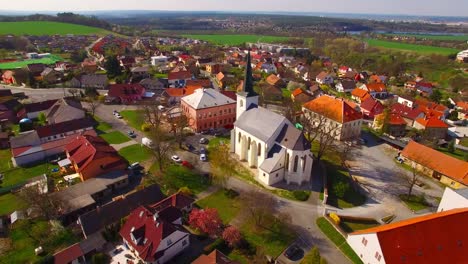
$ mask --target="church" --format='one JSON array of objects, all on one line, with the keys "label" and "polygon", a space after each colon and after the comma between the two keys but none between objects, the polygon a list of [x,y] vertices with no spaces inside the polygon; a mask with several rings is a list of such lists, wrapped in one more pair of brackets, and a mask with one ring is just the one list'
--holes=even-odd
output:
[{"label": "church", "polygon": [[237,155],[241,162],[247,162],[249,167],[258,169],[257,180],[266,185],[272,185],[284,181],[288,184],[296,184],[300,185],[310,181],[312,170],[313,160],[313,156],[310,150],[311,146],[304,136],[302,132],[295,127],[290,121],[283,116],[270,111],[257,105],[259,97],[253,88],[253,82],[250,51],[247,56],[246,72],[243,89],[237,93],[236,120],[234,127],[231,131],[231,151]]}]

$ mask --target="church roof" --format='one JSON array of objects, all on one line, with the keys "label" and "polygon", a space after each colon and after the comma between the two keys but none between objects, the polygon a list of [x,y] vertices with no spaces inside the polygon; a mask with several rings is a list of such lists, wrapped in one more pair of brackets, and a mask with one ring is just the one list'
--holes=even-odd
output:
[{"label": "church roof", "polygon": [[291,124],[285,124],[282,129],[275,141],[281,145],[288,149],[300,151],[304,151],[305,150],[310,149],[310,142],[307,141],[304,136],[302,132]]},{"label": "church roof", "polygon": [[235,126],[247,132],[253,136],[263,141],[266,141],[272,137],[282,124],[286,123],[290,123],[286,118],[280,115],[261,107],[256,107],[258,108],[253,108],[246,111],[235,121]]},{"label": "church roof", "polygon": [[248,97],[258,96],[258,94],[254,91],[253,86],[253,78],[252,73],[251,60],[250,51],[249,49],[247,56],[246,69],[245,74],[245,78],[243,83],[244,85],[242,91],[238,93],[241,94],[242,94]]},{"label": "church roof", "polygon": [[260,170],[261,169],[266,172],[269,173],[275,170],[275,168],[278,163],[280,158],[283,156],[284,152],[286,152],[285,148],[282,147],[277,144],[274,144],[274,145],[268,153],[268,157],[264,160],[260,166]]}]

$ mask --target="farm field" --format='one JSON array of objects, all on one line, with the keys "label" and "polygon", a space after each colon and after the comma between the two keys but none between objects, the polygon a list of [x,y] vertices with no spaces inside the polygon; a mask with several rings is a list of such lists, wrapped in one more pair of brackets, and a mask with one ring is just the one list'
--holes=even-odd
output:
[{"label": "farm field", "polygon": [[[54,55],[53,54],[48,57],[37,59],[32,59],[20,61],[8,62],[4,63],[0,63],[0,70],[13,69],[21,68],[25,67],[29,64],[33,64],[40,63],[47,65],[54,64],[58,61],[62,61],[64,60],[60,56]],[[0,28],[1,26],[1,22],[0,22]]]},{"label": "farm field", "polygon": [[384,48],[403,51],[415,52],[421,54],[433,54],[448,55],[457,53],[460,50],[455,49],[440,47],[411,44],[401,43],[389,41],[372,39],[367,39],[365,40],[370,46]]},{"label": "farm field", "polygon": [[47,21],[26,21],[22,22],[0,22],[0,35],[5,35],[9,34],[16,35],[56,35],[54,34],[63,35],[70,34],[83,35],[87,35],[96,34],[96,35],[108,33],[108,31],[104,29],[80,25],[66,23]]},{"label": "farm field", "polygon": [[438,40],[459,41],[468,41],[468,35],[440,35],[422,34],[386,34],[384,35],[397,36],[403,36],[414,37],[419,39],[423,39]]},{"label": "farm field", "polygon": [[238,45],[247,42],[268,42],[266,43],[280,42],[288,40],[288,37],[269,36],[247,35],[183,35],[183,37],[191,38],[201,40],[207,41],[215,44],[222,45]]}]

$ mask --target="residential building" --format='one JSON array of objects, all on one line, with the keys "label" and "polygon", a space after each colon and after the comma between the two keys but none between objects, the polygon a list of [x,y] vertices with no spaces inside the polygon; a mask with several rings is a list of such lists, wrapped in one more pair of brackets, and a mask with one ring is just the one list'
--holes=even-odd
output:
[{"label": "residential building", "polygon": [[81,241],[66,248],[61,250],[53,255],[55,264],[76,264],[87,263],[86,260],[90,261],[93,255],[103,250],[106,243],[107,243],[101,234],[96,234],[91,237]]},{"label": "residential building", "polygon": [[108,144],[103,138],[86,135],[76,137],[75,139],[65,146],[65,150],[68,162],[74,169],[76,173],[78,173],[82,181],[85,181],[98,176],[109,173],[113,171],[125,170],[128,165],[127,161],[122,158],[113,147]]},{"label": "residential building", "polygon": [[58,83],[62,81],[63,75],[62,73],[51,68],[47,67],[41,73],[41,80],[49,84],[53,84]]},{"label": "residential building", "polygon": [[143,99],[144,95],[146,91],[144,87],[140,84],[114,84],[109,86],[109,91],[106,100],[108,102],[127,104],[133,104]]},{"label": "residential building", "polygon": [[138,82],[148,91],[154,92],[159,91],[160,91],[161,94],[163,92],[165,87],[164,83],[157,79],[146,78]]},{"label": "residential building", "polygon": [[459,62],[468,62],[468,50],[464,50],[457,53],[456,60]]},{"label": "residential building", "polygon": [[356,87],[356,83],[354,80],[350,79],[343,79],[335,85],[335,89],[339,92],[352,92]]},{"label": "residential building", "polygon": [[308,93],[300,88],[296,88],[291,94],[291,98],[293,101],[294,102],[300,103],[301,105],[315,98],[314,97],[314,96]]},{"label": "residential building", "polygon": [[135,209],[140,206],[144,206],[157,203],[157,202],[162,200],[164,197],[158,185],[154,184],[143,189],[134,191],[124,195],[116,197],[110,202],[79,216],[77,222],[80,226],[85,238],[89,238],[94,234],[98,233],[107,227],[115,224],[120,223],[121,219],[127,216]]},{"label": "residential building", "polygon": [[303,105],[303,111],[307,118],[325,127],[325,128],[329,133],[333,133],[335,138],[338,140],[353,140],[360,137],[362,121],[362,114],[342,99],[326,95],[323,95]]},{"label": "residential building", "polygon": [[97,71],[98,67],[96,62],[88,58],[86,58],[81,64],[81,68],[82,68],[84,72],[89,73],[95,73]]},{"label": "residential building", "polygon": [[198,88],[193,94],[185,96],[181,100],[181,107],[183,112],[186,116],[188,118],[190,127],[195,131],[199,132],[205,130],[221,128],[232,128],[233,123],[235,122],[236,114],[236,101],[213,89]]},{"label": "residential building", "polygon": [[45,116],[49,125],[54,124],[85,118],[86,113],[81,104],[81,102],[76,99],[68,98],[63,98],[56,101],[49,109],[45,111]]},{"label": "residential building", "polygon": [[149,67],[145,66],[141,66],[143,67],[135,67],[131,69],[132,80],[133,79],[138,79],[140,80],[145,78],[149,78],[150,76],[149,71]]},{"label": "residential building", "polygon": [[425,116],[424,112],[414,107],[413,108],[399,103],[396,103],[391,106],[390,112],[396,114],[400,115],[405,121],[406,122],[408,127],[413,127],[416,120],[422,118],[426,117]]},{"label": "residential building", "polygon": [[362,102],[360,106],[361,111],[363,114],[364,118],[370,119],[372,120],[377,115],[381,114],[384,110],[384,106],[378,101],[371,97],[369,97]]},{"label": "residential building", "polygon": [[361,103],[368,98],[372,96],[368,93],[368,92],[364,90],[359,88],[354,88],[351,93],[352,99],[358,102],[359,103]]},{"label": "residential building", "polygon": [[333,76],[327,72],[322,71],[322,72],[317,75],[316,78],[316,82],[320,84],[324,84],[329,85],[333,84],[334,82]]},{"label": "residential building", "polygon": [[455,190],[449,187],[446,187],[438,207],[437,212],[441,212],[453,209],[462,208],[468,208],[468,188],[459,189],[455,189]]},{"label": "residential building", "polygon": [[154,66],[158,66],[166,64],[168,61],[168,57],[166,56],[161,55],[159,56],[155,56],[151,57],[151,64]]},{"label": "residential building", "polygon": [[16,124],[21,117],[21,114],[22,104],[16,99],[11,96],[1,96],[0,94],[0,120],[8,120],[8,121]]},{"label": "residential building", "polygon": [[16,84],[16,80],[14,76],[15,74],[14,72],[10,70],[7,70],[3,72],[2,77],[2,82],[7,85]]},{"label": "residential building", "polygon": [[398,103],[408,107],[411,108],[415,107],[415,99],[413,98],[412,97],[399,95],[397,101]]},{"label": "residential building", "polygon": [[208,63],[204,65],[207,72],[213,75],[219,74],[218,73],[223,71],[223,65],[218,63]]},{"label": "residential building", "polygon": [[373,98],[378,99],[385,99],[388,97],[388,93],[385,84],[381,82],[375,82],[371,83],[363,84],[362,86],[358,87],[368,92]]},{"label": "residential building", "polygon": [[266,82],[270,85],[280,88],[284,88],[286,84],[284,82],[281,78],[276,75],[272,74],[266,78]]},{"label": "residential building", "polygon": [[216,249],[209,254],[207,255],[201,255],[190,264],[239,264],[238,262],[230,260],[228,257],[218,250]]},{"label": "residential building", "polygon": [[374,119],[373,126],[374,129],[382,129],[383,126],[386,121],[387,123],[387,131],[385,131],[385,133],[391,136],[396,137],[400,137],[405,135],[406,133],[406,129],[407,123],[399,114],[393,113],[388,114],[390,115],[387,120],[385,120],[385,116],[382,112],[382,114],[376,115]]},{"label": "residential building", "polygon": [[25,110],[26,114],[26,117],[30,119],[36,119],[41,112],[45,113],[45,112],[53,106],[58,100],[59,99],[51,99],[53,100],[48,100],[35,103],[27,104],[24,105]]},{"label": "residential building", "polygon": [[170,85],[174,85],[176,87],[184,87],[187,81],[191,79],[192,77],[192,73],[191,75],[190,71],[184,70],[181,70],[177,71],[173,71],[169,72],[168,77],[168,81]]},{"label": "residential building", "polygon": [[78,77],[74,77],[70,82],[70,86],[72,87],[83,88],[90,88],[103,89],[107,88],[108,82],[108,80],[107,75],[103,74],[85,74]]},{"label": "residential building", "polygon": [[310,150],[310,144],[305,138],[301,131],[297,129],[294,125],[284,117],[280,115],[258,106],[258,95],[253,89],[253,81],[250,54],[250,52],[247,57],[247,64],[243,90],[237,93],[236,120],[233,131],[231,129],[231,151],[235,153],[241,161],[247,162],[249,167],[258,168],[257,180],[266,185],[272,185],[284,181],[288,184],[294,183],[299,185],[310,181],[313,159]]},{"label": "residential building", "polygon": [[189,95],[193,94],[198,87],[187,87],[185,88],[166,88],[162,94],[162,97],[167,105],[172,105],[180,103],[182,98]]},{"label": "residential building", "polygon": [[424,130],[424,135],[426,138],[435,139],[443,139],[447,136],[448,128],[449,126],[443,121],[435,117],[427,117],[423,118],[420,118],[416,119],[413,126],[417,129],[420,130]]},{"label": "residential building", "polygon": [[360,258],[363,263],[380,264],[391,263],[407,263],[416,264],[439,263],[462,263],[466,262],[467,258],[465,247],[468,236],[468,229],[460,227],[468,221],[468,208],[461,208],[417,217],[393,223],[354,232],[348,235],[347,242]]},{"label": "residential building", "polygon": [[464,188],[468,187],[468,162],[460,160],[418,143],[411,140],[401,153],[406,162],[414,166],[425,174],[454,189]]}]

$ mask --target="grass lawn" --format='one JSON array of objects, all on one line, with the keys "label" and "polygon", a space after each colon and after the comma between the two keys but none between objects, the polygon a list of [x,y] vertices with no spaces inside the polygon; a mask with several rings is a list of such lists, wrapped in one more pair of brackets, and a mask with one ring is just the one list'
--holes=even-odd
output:
[{"label": "grass lawn", "polygon": [[59,166],[46,163],[41,164],[29,167],[18,167],[4,172],[4,180],[1,187],[5,187],[15,185],[23,182],[31,178],[42,175],[42,174],[51,172],[52,168],[56,168]]},{"label": "grass lawn", "polygon": [[460,140],[460,145],[465,146],[463,147],[468,147],[468,137],[466,137]]},{"label": "grass lawn", "polygon": [[443,40],[460,41],[464,41],[464,42],[468,41],[468,35],[441,35],[421,34],[387,34],[385,35],[400,36],[405,36],[414,37],[419,39],[423,39],[438,40]]},{"label": "grass lawn", "polygon": [[119,131],[113,131],[105,134],[101,134],[100,137],[110,144],[119,144],[124,143],[130,141],[130,138]]},{"label": "grass lawn", "polygon": [[405,194],[401,194],[403,195],[399,195],[399,197],[405,204],[408,208],[415,212],[421,210],[425,209],[429,206],[427,202],[423,196],[420,196],[412,195],[408,198],[409,197]]},{"label": "grass lawn", "polygon": [[16,210],[23,209],[27,206],[26,205],[21,199],[17,198],[14,194],[10,193],[6,193],[8,194],[1,195],[0,198],[0,215],[5,215],[13,212]]},{"label": "grass lawn", "polygon": [[112,127],[111,125],[103,121],[97,117],[96,116],[94,117],[95,121],[99,124],[96,126],[96,130],[98,130],[98,132],[104,133],[110,130]]},{"label": "grass lawn", "polygon": [[120,112],[121,115],[128,124],[129,125],[135,129],[141,131],[141,127],[144,122],[144,118],[142,112],[143,111],[131,110],[125,110]]},{"label": "grass lawn", "polygon": [[106,34],[111,32],[104,29],[93,27],[74,24],[57,22],[45,21],[23,21],[21,22],[0,22],[0,35],[5,35],[9,34],[16,35],[64,35],[68,34],[83,35],[89,35],[93,34],[100,35]]},{"label": "grass lawn", "polygon": [[3,172],[11,168],[11,153],[10,149],[3,149],[5,150],[0,150],[0,172]]},{"label": "grass lawn", "polygon": [[371,228],[379,225],[378,221],[372,220],[362,220],[346,219],[341,218],[340,226],[345,232],[350,233],[360,230]]},{"label": "grass lawn", "polygon": [[316,224],[325,235],[344,253],[352,262],[358,264],[363,263],[346,241],[346,239],[333,227],[331,223],[327,221],[324,217],[321,217],[316,220]]},{"label": "grass lawn", "polygon": [[236,35],[183,35],[183,37],[207,41],[215,44],[222,45],[239,45],[248,42],[260,42],[275,43],[287,41],[288,39],[287,37],[271,36],[247,35]]},{"label": "grass lawn", "polygon": [[241,207],[239,202],[237,198],[232,199],[226,196],[224,190],[220,190],[214,193],[207,197],[197,202],[198,205],[203,208],[216,208],[220,216],[223,221],[223,223],[228,224],[239,212]]},{"label": "grass lawn", "polygon": [[459,51],[457,49],[441,47],[429,46],[413,44],[402,43],[390,41],[381,40],[373,39],[366,39],[365,41],[371,46],[389,49],[404,51],[408,51],[417,53],[422,54],[435,54],[446,55],[455,54]]},{"label": "grass lawn", "polygon": [[166,73],[158,73],[154,74],[154,77],[159,79],[163,79],[168,78],[168,74]]},{"label": "grass lawn", "polygon": [[[0,70],[11,69],[26,67],[29,64],[41,63],[47,65],[56,63],[58,61],[64,61],[62,60],[64,59],[59,56],[55,55],[50,55],[50,56],[38,59],[31,59],[19,61],[10,62],[0,63]],[[1,24],[7,22],[0,22],[0,32],[1,30]]]},{"label": "grass lawn", "polygon": [[453,153],[448,151],[448,149],[446,148],[438,148],[437,150],[445,154],[464,161],[466,160],[464,158],[465,152],[459,149],[455,149],[455,151]]},{"label": "grass lawn", "polygon": [[172,164],[166,168],[162,175],[162,177],[158,171],[158,167],[156,162],[151,166],[150,171],[154,176],[153,180],[160,185],[162,191],[166,194],[172,194],[178,191],[182,187],[188,187],[195,195],[206,189],[210,184],[209,179],[203,176],[198,174],[191,170],[183,166],[175,164]]},{"label": "grass lawn", "polygon": [[119,154],[127,160],[130,164],[136,162],[140,162],[148,160],[152,157],[153,154],[151,150],[148,148],[139,144],[135,144],[123,148],[118,151]]}]

